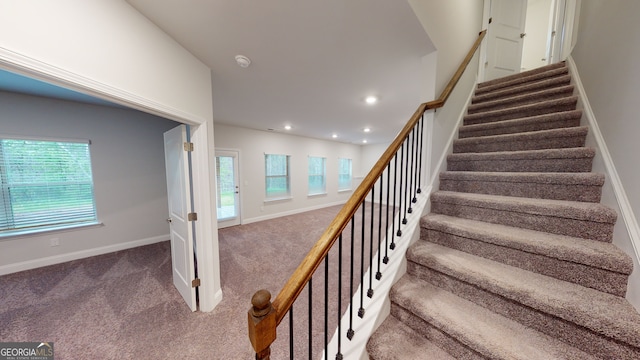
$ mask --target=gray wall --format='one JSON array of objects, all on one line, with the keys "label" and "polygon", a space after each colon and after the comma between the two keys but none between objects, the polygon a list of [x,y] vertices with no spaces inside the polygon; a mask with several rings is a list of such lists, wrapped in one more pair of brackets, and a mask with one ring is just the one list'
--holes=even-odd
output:
[{"label": "gray wall", "polygon": [[[14,238],[0,239],[0,274],[74,259],[164,240],[168,240],[167,203],[164,157],[163,132],[179,124],[171,121],[132,110],[72,102],[4,92],[0,92],[0,134],[79,139],[91,140],[91,152],[98,220],[102,222],[103,226]],[[61,244],[56,247],[49,246],[52,237],[59,238]]]},{"label": "gray wall", "polygon": [[589,100],[605,140],[632,206],[635,214],[640,214],[640,174],[640,168],[638,164],[640,124],[638,120],[638,100],[640,96],[640,71],[638,71],[638,60],[640,56],[640,23],[637,18],[640,13],[640,0],[590,0],[582,2],[579,30],[577,44],[572,53]]},{"label": "gray wall", "polygon": [[[640,169],[637,158],[640,151],[640,143],[637,139],[640,129],[636,107],[640,93],[640,73],[637,69],[637,60],[640,56],[640,24],[637,20],[637,16],[640,12],[640,2],[635,0],[590,0],[582,2],[576,46],[571,55],[576,65],[588,99],[618,175],[627,197],[635,219],[640,212]],[[639,239],[630,238],[623,219],[619,216],[614,235],[614,243],[634,258],[635,269],[629,280],[627,298],[636,308],[640,310],[640,263],[633,242]],[[603,193],[603,202],[614,207],[618,206],[614,197],[607,189],[611,186],[611,179],[607,179]]]}]

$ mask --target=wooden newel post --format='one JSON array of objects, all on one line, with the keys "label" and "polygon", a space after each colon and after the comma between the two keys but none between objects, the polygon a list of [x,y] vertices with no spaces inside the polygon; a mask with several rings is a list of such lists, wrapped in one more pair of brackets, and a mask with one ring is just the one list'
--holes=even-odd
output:
[{"label": "wooden newel post", "polygon": [[263,289],[256,292],[251,299],[252,305],[248,312],[248,327],[250,340],[256,354],[256,360],[270,360],[270,346],[276,338],[276,312],[270,301],[271,295],[268,291]]}]

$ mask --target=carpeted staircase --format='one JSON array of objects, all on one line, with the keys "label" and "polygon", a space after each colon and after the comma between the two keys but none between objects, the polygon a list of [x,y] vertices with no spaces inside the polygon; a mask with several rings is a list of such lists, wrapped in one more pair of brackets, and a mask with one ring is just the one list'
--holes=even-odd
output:
[{"label": "carpeted staircase", "polygon": [[431,213],[421,219],[421,237],[407,252],[407,273],[393,287],[390,294],[391,314],[368,341],[367,350],[372,359],[640,359],[640,316],[625,299],[628,277],[633,267],[631,259],[611,243],[617,213],[599,203],[605,176],[590,172],[595,151],[584,146],[588,128],[580,125],[582,113],[576,109],[577,100],[566,65],[562,63],[479,84],[447,163],[447,171],[440,174],[440,189],[431,195]]}]

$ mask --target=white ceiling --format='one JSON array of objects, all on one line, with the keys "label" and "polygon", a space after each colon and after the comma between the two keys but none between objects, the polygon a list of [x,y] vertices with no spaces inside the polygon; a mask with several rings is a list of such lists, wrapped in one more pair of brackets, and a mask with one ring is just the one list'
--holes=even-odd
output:
[{"label": "white ceiling", "polygon": [[[214,122],[256,129],[283,132],[285,124],[292,125],[291,134],[330,140],[333,133],[338,134],[337,141],[361,144],[364,138],[371,144],[391,141],[420,103],[421,58],[435,49],[406,0],[171,0],[126,0],[130,4],[212,69]],[[91,102],[91,98],[45,84],[0,72],[0,89]],[[252,59],[251,67],[244,69],[238,66],[233,58],[240,53]],[[369,95],[376,95],[380,101],[371,107],[363,99]],[[370,134],[362,132],[365,127],[371,128]]]},{"label": "white ceiling", "polygon": [[[283,131],[284,124],[291,124],[293,134],[328,139],[337,132],[339,141],[361,143],[366,137],[369,143],[389,142],[419,106],[421,87],[419,82],[422,57],[434,51],[434,47],[406,0],[186,0],[126,0],[134,7],[212,69],[213,109],[215,122],[263,130]],[[240,68],[233,57],[239,54],[247,55],[252,61],[250,68]],[[365,105],[364,98],[369,95],[379,96],[379,102],[374,106]],[[362,133],[365,126],[373,130],[368,134]]]}]

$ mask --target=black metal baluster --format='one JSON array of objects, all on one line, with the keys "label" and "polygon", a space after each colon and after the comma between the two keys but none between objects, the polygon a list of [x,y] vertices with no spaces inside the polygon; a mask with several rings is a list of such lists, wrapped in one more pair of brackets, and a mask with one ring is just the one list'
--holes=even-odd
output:
[{"label": "black metal baluster", "polygon": [[378,220],[378,251],[377,262],[378,270],[376,274],[376,280],[380,280],[382,276],[380,269],[381,265],[381,255],[382,251],[381,246],[382,227],[381,229],[382,223],[382,211],[383,203],[382,205],[383,195],[383,175],[381,175],[379,179],[380,181],[379,201]]},{"label": "black metal baluster", "polygon": [[354,249],[355,227],[355,215],[353,215],[351,219],[351,243],[350,266],[350,289],[349,293],[350,303],[349,309],[350,313],[349,318],[349,328],[347,332],[347,337],[350,341],[354,336],[353,323],[353,310],[354,306],[353,299],[354,294],[353,291],[354,262]]},{"label": "black metal baluster", "polygon": [[419,152],[419,163],[418,178],[417,187],[418,185],[417,194],[421,194],[421,184],[422,162],[423,142],[424,132],[424,113],[421,118],[420,125],[420,131]]},{"label": "black metal baluster", "polygon": [[325,257],[325,274],[324,309],[324,349],[325,359],[328,358],[328,316],[329,318],[328,311],[329,277],[329,257],[328,253]]},{"label": "black metal baluster", "polygon": [[[405,142],[403,142],[400,151],[401,158],[400,159],[400,178],[399,182],[400,186],[399,191],[399,211],[403,214],[402,201],[402,196],[403,190],[402,192],[403,180],[403,173],[402,168],[404,165],[404,152]],[[397,236],[402,236],[401,227],[402,214],[400,214],[399,216],[398,223],[398,229]],[[406,217],[402,223],[406,223]]]},{"label": "black metal baluster", "polygon": [[308,349],[309,355],[308,359],[312,359],[313,358],[312,353],[312,342],[313,338],[312,333],[313,333],[312,328],[312,322],[313,324],[312,317],[312,298],[313,300],[312,293],[312,277],[308,282],[309,291],[308,298],[308,308],[309,306],[308,312],[309,316],[308,323],[308,338],[309,336],[308,343]]},{"label": "black metal baluster", "polygon": [[367,291],[367,297],[372,298],[374,292],[372,288],[373,273],[374,269],[373,258],[373,245],[374,245],[373,241],[374,233],[373,235],[375,217],[374,213],[375,207],[375,184],[373,184],[371,191],[371,208],[370,231],[370,242],[369,246],[370,250],[369,265],[370,263],[369,280],[369,287]]},{"label": "black metal baluster", "polygon": [[290,338],[289,347],[290,355],[290,359],[293,360],[294,356],[294,343],[293,314],[293,305],[292,305],[289,311],[289,334]]},{"label": "black metal baluster", "polygon": [[[388,238],[389,212],[390,190],[390,172],[391,162],[387,166],[387,187],[386,206],[386,210],[385,233],[385,255],[383,259],[383,264],[388,264],[389,259],[388,254],[389,243]],[[393,230],[390,235],[393,236]]]},{"label": "black metal baluster", "polygon": [[[410,175],[411,173],[409,180],[410,180],[409,191],[409,197],[411,197],[413,191],[414,183],[414,165],[415,143],[415,126],[414,126],[411,132],[411,150],[410,171]],[[412,213],[413,211],[412,207],[413,201],[409,200],[407,200],[408,204],[409,204],[408,213]]]},{"label": "black metal baluster", "polygon": [[361,275],[360,290],[361,288],[360,297],[360,307],[358,311],[358,315],[360,318],[364,318],[365,310],[363,306],[364,288],[364,263],[365,241],[365,223],[366,223],[365,219],[366,205],[364,199],[361,205],[362,205],[362,217],[361,232],[362,230],[361,237]]},{"label": "black metal baluster", "polygon": [[341,319],[341,314],[342,298],[341,300],[342,292],[342,263],[343,261],[342,256],[343,234],[341,233],[339,237],[338,244],[339,248],[338,249],[338,309],[337,313],[338,323],[338,327],[337,336],[338,334],[337,343],[337,349],[336,360],[342,360],[343,358],[341,351],[341,338],[342,334]]},{"label": "black metal baluster", "polygon": [[[402,224],[407,224],[407,220],[406,216],[408,207],[408,194],[407,196],[408,190],[408,177],[409,177],[408,173],[409,167],[403,162],[402,166],[404,169],[405,174],[404,193],[404,207]],[[404,143],[407,143],[406,149],[406,153],[407,161],[408,163],[409,152],[408,148],[409,148],[408,142],[409,136],[407,136]],[[401,170],[401,176],[402,174],[402,168]]]},{"label": "black metal baluster", "polygon": [[[395,223],[396,205],[397,199],[396,201],[397,183],[397,151],[394,157],[394,173],[393,196],[393,201],[392,226],[392,230],[391,234],[392,238],[390,249],[393,250],[395,249],[395,238],[396,234],[395,229]],[[401,236],[400,226],[398,226],[398,231],[397,236]]]}]

